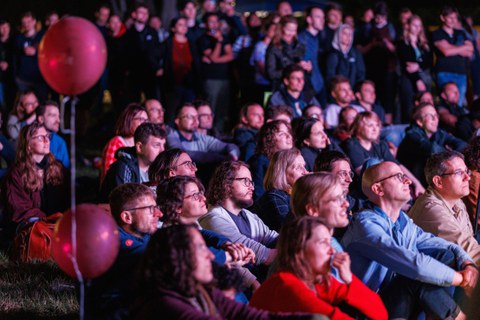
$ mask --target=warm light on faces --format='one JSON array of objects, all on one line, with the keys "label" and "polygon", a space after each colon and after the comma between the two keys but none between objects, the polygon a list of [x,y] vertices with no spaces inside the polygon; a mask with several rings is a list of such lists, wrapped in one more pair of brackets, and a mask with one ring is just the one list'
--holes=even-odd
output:
[{"label": "warm light on faces", "polygon": [[311,130],[310,135],[308,139],[305,139],[304,143],[308,146],[312,148],[319,149],[324,149],[328,144],[328,138],[325,132],[324,133],[324,128],[322,122],[318,121],[312,126]]},{"label": "warm light on faces", "polygon": [[295,160],[291,165],[286,168],[286,178],[288,185],[292,187],[297,180],[301,177],[307,174],[308,172],[306,168],[306,164],[304,158],[300,155],[298,155],[295,159]]},{"label": "warm light on faces", "polygon": [[275,145],[276,151],[291,149],[293,145],[293,141],[292,136],[289,131],[287,127],[283,124],[282,123],[279,127],[279,131],[276,132],[274,136],[275,141]]},{"label": "warm light on faces", "polygon": [[51,136],[44,127],[41,127],[34,133],[30,140],[28,147],[32,154],[41,156],[44,155],[48,155],[50,152],[50,138]]},{"label": "warm light on faces", "polygon": [[327,192],[323,196],[317,209],[317,216],[321,218],[321,220],[326,227],[332,230],[335,228],[341,228],[347,226],[349,222],[347,213],[347,209],[349,205],[348,201],[346,200],[346,196],[344,188],[341,184],[337,184]]},{"label": "warm light on faces", "polygon": [[353,180],[352,181],[351,175],[352,171],[350,165],[347,161],[343,160],[337,160],[339,161],[335,161],[332,165],[332,173],[335,174],[341,178],[341,183],[345,194],[348,193],[349,187]]},{"label": "warm light on faces", "polygon": [[330,232],[324,225],[319,225],[312,230],[312,234],[310,238],[306,242],[304,250],[304,255],[306,262],[310,267],[313,273],[312,277],[313,276],[326,275],[330,270],[330,262],[333,255],[335,251],[331,245],[331,237]]},{"label": "warm light on faces", "polygon": [[417,124],[427,132],[427,133],[432,134],[436,132],[437,132],[438,128],[439,120],[438,114],[433,106],[427,106],[423,108],[422,109],[420,115],[420,119],[417,120]]},{"label": "warm light on faces", "polygon": [[460,199],[466,196],[470,193],[469,185],[470,177],[467,173],[468,168],[466,166],[464,161],[460,157],[456,157],[446,162],[446,172],[441,178],[442,187],[441,187],[440,191],[442,195],[449,200],[456,199]]},{"label": "warm light on faces", "polygon": [[182,153],[177,160],[173,165],[171,170],[170,172],[170,176],[188,176],[195,177],[195,173],[197,169],[189,155],[186,153]]},{"label": "warm light on faces", "polygon": [[361,139],[366,140],[370,142],[374,142],[378,141],[380,134],[381,125],[378,119],[371,119],[365,118],[360,124],[358,129],[357,136]]},{"label": "warm light on faces", "polygon": [[285,42],[290,43],[291,43],[296,36],[297,34],[298,25],[294,23],[286,23],[284,27],[282,29],[282,38]]},{"label": "warm light on faces", "polygon": [[184,198],[183,203],[180,214],[181,218],[188,220],[187,223],[193,223],[199,218],[207,213],[206,197],[204,195],[200,190],[196,183],[190,182],[185,185],[184,190]]}]

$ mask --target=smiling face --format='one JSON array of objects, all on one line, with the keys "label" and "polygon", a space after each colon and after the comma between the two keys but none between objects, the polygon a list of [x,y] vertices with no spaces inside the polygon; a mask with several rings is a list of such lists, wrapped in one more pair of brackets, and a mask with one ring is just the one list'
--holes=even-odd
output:
[{"label": "smiling face", "polygon": [[322,225],[318,225],[312,230],[312,234],[310,238],[306,241],[304,251],[305,262],[309,265],[313,273],[313,276],[324,275],[328,274],[330,270],[330,262],[334,251],[331,245],[331,238],[330,231],[326,227]]},{"label": "smiling face", "polygon": [[298,24],[289,22],[285,24],[282,29],[282,40],[283,40],[287,43],[292,43],[293,40],[296,36],[297,34]]},{"label": "smiling face", "polygon": [[343,160],[337,160],[339,161],[335,161],[332,165],[332,173],[340,177],[341,179],[341,183],[344,193],[347,194],[349,190],[349,186],[352,182],[353,181],[351,177],[351,169],[350,165],[347,161]]},{"label": "smiling face", "polygon": [[248,127],[259,130],[263,125],[264,121],[264,112],[263,107],[257,104],[248,107],[246,114],[246,116],[242,118],[242,121],[247,124]]},{"label": "smiling face", "polygon": [[316,208],[316,216],[318,216],[328,229],[332,230],[335,228],[341,228],[347,226],[349,222],[347,213],[347,209],[349,204],[345,197],[344,187],[340,184],[336,184],[333,188],[329,189],[320,200],[319,206]]},{"label": "smiling face", "polygon": [[289,131],[286,125],[282,123],[282,124],[279,125],[279,130],[274,134],[275,148],[275,152],[278,151],[282,150],[291,149],[293,145],[293,141],[292,136]]},{"label": "smiling face", "polygon": [[438,128],[439,120],[438,114],[433,106],[424,106],[420,112],[419,119],[416,120],[417,124],[423,129],[424,129],[427,134],[432,134],[436,132],[437,132]]},{"label": "smiling face", "polygon": [[306,164],[304,159],[302,155],[298,155],[292,164],[286,168],[286,178],[288,185],[292,187],[297,180],[309,172],[306,169]]}]

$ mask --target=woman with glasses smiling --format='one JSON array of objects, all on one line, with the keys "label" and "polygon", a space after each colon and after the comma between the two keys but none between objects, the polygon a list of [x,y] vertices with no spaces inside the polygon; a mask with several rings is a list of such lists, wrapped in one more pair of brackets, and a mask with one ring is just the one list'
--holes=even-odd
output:
[{"label": "woman with glasses smiling", "polygon": [[149,185],[156,188],[156,186],[166,179],[177,176],[187,176],[194,177],[197,170],[196,163],[192,161],[189,155],[181,149],[177,148],[166,150],[161,153],[155,158],[154,162],[150,165],[148,173],[149,177]]},{"label": "woman with glasses smiling", "polygon": [[6,226],[7,237],[13,237],[15,230],[19,231],[31,223],[39,220],[57,212],[63,212],[68,206],[68,188],[64,188],[65,176],[63,165],[50,153],[50,135],[43,124],[35,123],[22,128],[20,132],[15,162],[8,174],[2,189],[2,201],[5,205],[6,215]]}]

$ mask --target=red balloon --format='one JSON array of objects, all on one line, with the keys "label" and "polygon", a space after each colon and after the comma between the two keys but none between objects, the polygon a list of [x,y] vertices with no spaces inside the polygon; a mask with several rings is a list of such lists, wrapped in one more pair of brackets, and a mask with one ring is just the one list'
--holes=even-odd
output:
[{"label": "red balloon", "polygon": [[[76,207],[76,231],[77,253],[76,258],[80,272],[84,278],[91,279],[99,276],[108,270],[114,262],[117,256],[119,249],[119,241],[117,225],[109,213],[95,205],[91,204],[82,204]],[[58,222],[55,226],[53,237],[53,242],[51,248],[53,258],[61,269],[70,276],[76,278],[76,274],[70,257],[72,256],[72,213],[69,209]]]},{"label": "red balloon", "polygon": [[39,46],[38,57],[40,71],[46,81],[53,89],[59,93],[67,95],[76,95],[84,92],[91,88],[99,79],[105,69],[107,58],[107,51],[105,42],[103,36],[95,25],[84,18],[76,17],[65,17],[48,29]]}]

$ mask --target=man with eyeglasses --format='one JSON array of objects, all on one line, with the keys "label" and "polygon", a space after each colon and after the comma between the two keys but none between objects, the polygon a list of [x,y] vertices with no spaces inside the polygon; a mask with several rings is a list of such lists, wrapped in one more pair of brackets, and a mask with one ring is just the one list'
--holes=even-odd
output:
[{"label": "man with eyeglasses", "polygon": [[462,247],[473,259],[477,265],[480,263],[480,246],[478,241],[475,237],[468,213],[462,199],[469,194],[469,183],[471,172],[465,164],[463,155],[454,151],[449,151],[433,155],[429,158],[425,167],[425,173],[429,186],[426,192],[418,198],[414,205],[409,212],[409,216],[413,219],[416,224],[424,230],[454,243]]},{"label": "man with eyeglasses", "polygon": [[167,144],[169,148],[179,148],[187,152],[194,162],[198,164],[215,164],[227,160],[237,160],[240,154],[237,146],[233,144],[223,142],[211,136],[198,133],[199,120],[198,117],[198,112],[194,105],[186,103],[177,110],[175,121],[176,129],[171,130],[167,137]]},{"label": "man with eyeglasses", "polygon": [[412,116],[413,120],[411,124],[406,130],[406,136],[400,144],[398,150],[397,157],[400,162],[416,176],[425,187],[427,182],[423,171],[428,158],[433,154],[449,150],[463,151],[467,146],[466,142],[439,128],[439,118],[435,107],[429,103],[423,103],[414,108]]},{"label": "man with eyeglasses", "polygon": [[410,200],[410,186],[412,182],[395,163],[386,161],[368,168],[363,175],[362,190],[369,200],[362,211],[358,212],[342,240],[342,245],[351,256],[353,273],[373,290],[379,292],[389,313],[389,318],[408,319],[415,317],[414,310],[420,309],[435,318],[446,319],[465,319],[465,315],[447,291],[447,287],[458,286],[470,291],[475,287],[478,273],[473,261],[461,247],[424,231],[414,223],[401,208]]},{"label": "man with eyeglasses", "polygon": [[104,179],[101,186],[99,198],[100,202],[106,202],[110,193],[114,188],[122,184],[134,182],[139,183],[149,182],[148,169],[157,156],[165,150],[166,132],[158,124],[148,123],[143,123],[135,130],[134,137],[135,146],[121,149],[116,153],[119,159],[110,166]]},{"label": "man with eyeglasses", "polygon": [[159,219],[163,214],[157,205],[154,193],[147,186],[137,183],[126,183],[114,189],[110,195],[109,200],[111,213],[117,224],[120,243],[119,253],[113,265],[106,273],[90,282],[87,288],[85,313],[89,319],[128,319],[128,308],[133,298],[131,288],[137,265],[150,240],[150,236],[156,232]]},{"label": "man with eyeglasses", "polygon": [[[278,235],[276,231],[269,229],[257,215],[246,209],[253,205],[253,192],[254,188],[251,173],[246,163],[238,161],[229,161],[223,163],[218,166],[214,173],[208,189],[207,202],[213,206],[208,213],[199,219],[200,225],[204,228],[216,232],[225,236],[235,243],[241,243],[253,250],[256,257],[256,265],[268,265],[272,263],[276,253],[276,249],[274,249]],[[266,270],[259,269],[251,271],[258,277],[265,276]]]}]

